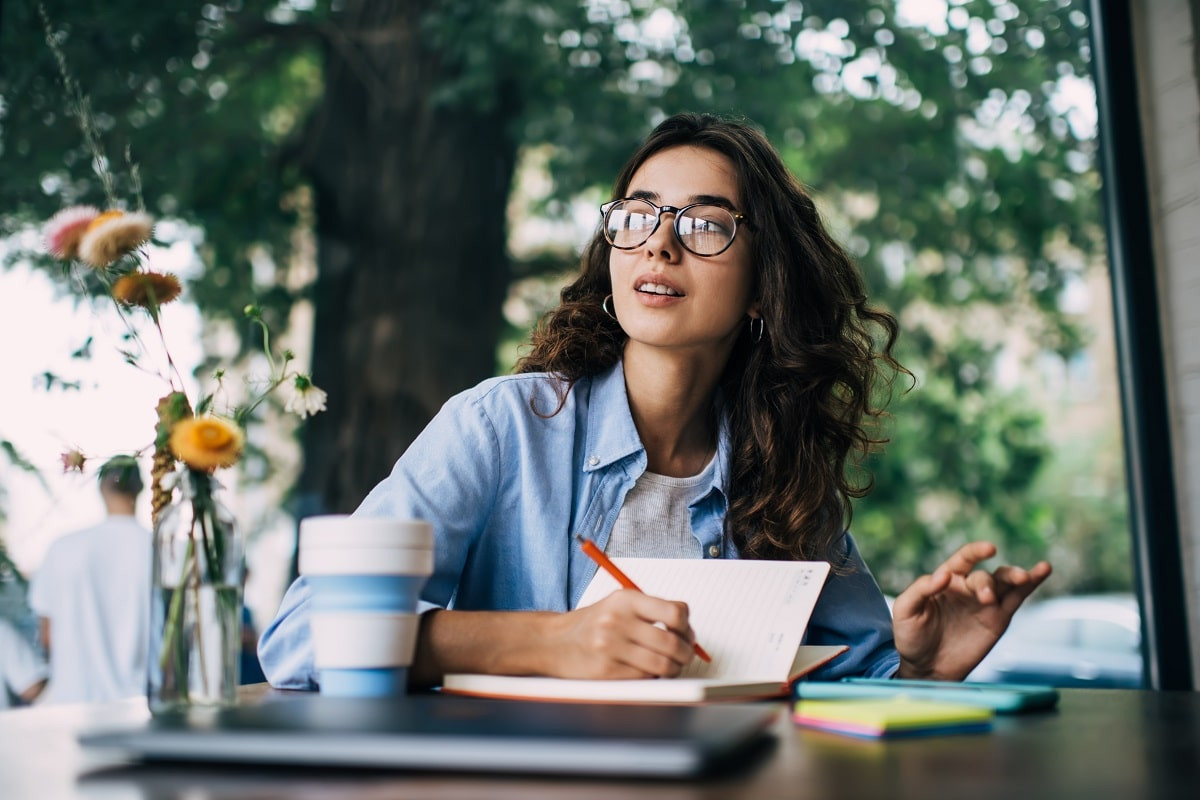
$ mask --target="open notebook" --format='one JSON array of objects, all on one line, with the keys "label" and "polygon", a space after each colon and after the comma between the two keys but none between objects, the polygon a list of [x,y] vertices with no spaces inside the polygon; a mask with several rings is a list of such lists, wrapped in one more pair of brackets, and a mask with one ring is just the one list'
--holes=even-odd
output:
[{"label": "open notebook", "polygon": [[[613,560],[645,593],[686,602],[697,640],[712,657],[711,664],[695,658],[678,678],[639,680],[582,680],[473,674],[448,674],[442,687],[445,692],[476,695],[584,701],[676,703],[724,699],[749,699],[786,696],[791,681],[827,662],[846,650],[845,646],[801,646],[801,640],[829,570],[828,562],[811,562],[619,558]],[[619,588],[616,580],[600,569],[579,601],[580,608],[596,602]]]}]

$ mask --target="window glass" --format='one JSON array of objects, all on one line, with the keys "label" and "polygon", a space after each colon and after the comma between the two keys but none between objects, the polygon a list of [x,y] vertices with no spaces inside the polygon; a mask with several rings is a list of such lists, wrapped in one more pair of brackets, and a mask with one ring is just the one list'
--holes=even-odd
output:
[{"label": "window glass", "polygon": [[1140,641],[1140,636],[1138,632],[1117,623],[1101,620],[1082,620],[1078,632],[1080,645],[1086,648],[1118,651],[1134,653],[1138,652]]}]

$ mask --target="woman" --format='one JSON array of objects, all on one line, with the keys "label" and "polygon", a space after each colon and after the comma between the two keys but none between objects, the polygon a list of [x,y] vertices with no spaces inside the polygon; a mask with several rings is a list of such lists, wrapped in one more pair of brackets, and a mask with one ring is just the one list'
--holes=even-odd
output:
[{"label": "woman", "polygon": [[[660,124],[623,169],[577,278],[537,332],[515,375],[492,379],[451,399],[355,513],[429,519],[437,532],[435,573],[424,590],[422,622],[410,681],[433,686],[448,672],[486,672],[588,678],[676,676],[691,659],[694,637],[684,605],[625,590],[584,609],[572,610],[596,567],[573,543],[573,534],[587,535],[610,555],[830,560],[834,567],[805,634],[808,644],[848,644],[851,650],[813,676],[831,678],[853,675],[962,679],[992,646],[1023,599],[1047,577],[1051,567],[974,569],[996,549],[982,541],[964,546],[932,574],[919,578],[894,604],[894,622],[847,529],[852,499],[867,492],[846,477],[846,459],[877,444],[868,427],[882,411],[871,404],[872,388],[903,370],[890,355],[898,331],[893,316],[868,306],[861,276],[825,229],[811,200],[764,138],[747,125],[703,115],[677,115]],[[264,670],[275,686],[312,689],[316,681],[307,629],[308,590],[302,577],[293,585],[259,647]]]}]

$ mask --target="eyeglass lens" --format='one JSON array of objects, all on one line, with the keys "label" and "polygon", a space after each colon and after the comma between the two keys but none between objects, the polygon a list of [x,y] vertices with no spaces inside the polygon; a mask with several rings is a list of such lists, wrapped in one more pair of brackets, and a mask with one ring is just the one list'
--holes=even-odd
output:
[{"label": "eyeglass lens", "polygon": [[[736,229],[736,221],[730,210],[714,205],[697,205],[685,209],[675,217],[674,228],[683,246],[697,255],[715,255],[725,250],[732,242]],[[635,199],[616,201],[609,209],[605,219],[605,231],[607,240],[616,248],[629,249],[641,245],[650,238],[658,222],[659,213],[656,207],[646,201]]]}]

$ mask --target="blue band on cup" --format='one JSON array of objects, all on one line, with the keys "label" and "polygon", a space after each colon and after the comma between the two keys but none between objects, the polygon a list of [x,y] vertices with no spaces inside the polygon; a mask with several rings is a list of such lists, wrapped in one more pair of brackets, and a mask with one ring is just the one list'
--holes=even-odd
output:
[{"label": "blue band on cup", "polygon": [[392,668],[323,668],[319,670],[319,690],[322,695],[333,697],[379,697],[398,696],[406,693],[408,667],[394,667]]},{"label": "blue band on cup", "polygon": [[306,580],[310,583],[312,610],[317,611],[387,611],[414,612],[417,608],[420,591],[427,579],[423,576],[377,575],[309,575]]}]

